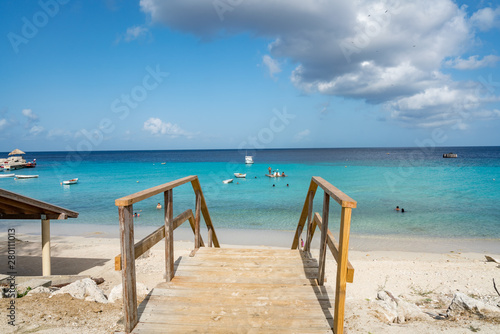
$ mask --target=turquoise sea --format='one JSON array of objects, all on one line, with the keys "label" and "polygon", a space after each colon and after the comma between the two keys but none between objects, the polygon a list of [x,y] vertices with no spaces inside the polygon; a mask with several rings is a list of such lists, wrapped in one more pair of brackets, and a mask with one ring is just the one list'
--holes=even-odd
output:
[{"label": "turquoise sea", "polygon": [[[500,147],[454,147],[450,148],[368,148],[342,149],[288,149],[247,151],[254,156],[254,165],[244,165],[245,151],[229,150],[142,151],[79,152],[29,152],[24,156],[28,160],[37,159],[37,168],[18,170],[16,174],[39,174],[39,179],[26,179],[0,178],[0,188],[5,189],[48,202],[79,212],[79,218],[67,222],[118,226],[117,208],[114,204],[115,199],[188,175],[198,175],[203,189],[215,228],[282,230],[295,230],[312,176],[321,176],[357,201],[359,206],[353,210],[351,232],[360,235],[394,235],[423,237],[468,238],[500,238]],[[157,202],[163,202],[162,194],[133,206],[140,215],[135,221],[135,225],[162,225],[162,212],[155,208]],[[194,210],[194,196],[191,186],[187,184],[174,190],[174,215],[190,208]],[[332,200],[330,222],[331,227],[338,226],[340,209]],[[266,177],[268,167],[286,173],[289,177],[273,179]],[[315,211],[321,211],[323,196],[318,190],[315,201]],[[79,177],[78,185],[62,186],[61,181]],[[457,152],[458,159],[443,159],[442,153]],[[234,172],[247,173],[247,179],[235,179]],[[223,179],[234,178],[232,184],[222,184]],[[405,213],[395,212],[396,205],[405,209]],[[6,151],[0,157],[8,156]],[[5,227],[6,221],[0,221]]]}]

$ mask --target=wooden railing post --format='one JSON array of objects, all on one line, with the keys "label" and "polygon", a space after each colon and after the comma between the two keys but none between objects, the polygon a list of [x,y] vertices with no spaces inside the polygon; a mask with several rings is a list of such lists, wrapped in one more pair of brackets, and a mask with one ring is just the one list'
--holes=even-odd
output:
[{"label": "wooden railing post", "polygon": [[119,206],[120,240],[121,247],[122,275],[124,323],[125,325],[125,332],[130,333],[138,322],[137,307],[136,283],[135,260],[134,236],[133,217],[133,205],[128,206]]},{"label": "wooden railing post", "polygon": [[307,225],[306,242],[304,247],[304,251],[309,252],[310,252],[310,248],[312,240],[311,241],[312,235],[312,223],[313,205],[314,195],[313,197],[313,192],[312,190],[309,194],[308,212],[307,217]]},{"label": "wooden railing post", "polygon": [[199,191],[196,191],[196,195],[195,214],[195,249],[197,249],[201,246],[200,237],[200,230],[201,200],[201,195]]},{"label": "wooden railing post", "polygon": [[343,334],[344,314],[345,309],[346,287],[348,253],[349,239],[351,215],[352,209],[349,207],[342,207],[339,240],[339,259],[337,269],[336,290],[334,318],[334,334]]},{"label": "wooden railing post", "polygon": [[328,230],[329,208],[330,196],[325,192],[324,194],[322,222],[320,248],[319,260],[318,283],[320,286],[324,285],[325,269],[326,259],[327,237]]},{"label": "wooden railing post", "polygon": [[170,282],[174,276],[174,248],[173,229],[174,231],[173,222],[173,191],[174,190],[170,189],[164,192],[164,201],[165,233],[165,278],[167,282]]}]

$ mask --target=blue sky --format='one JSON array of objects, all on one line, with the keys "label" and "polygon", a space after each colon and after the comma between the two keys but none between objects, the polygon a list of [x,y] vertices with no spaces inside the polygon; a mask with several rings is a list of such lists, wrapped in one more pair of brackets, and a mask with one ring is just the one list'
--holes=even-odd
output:
[{"label": "blue sky", "polygon": [[0,151],[7,152],[17,147],[26,151],[67,150],[249,148],[418,146],[423,143],[440,146],[483,145],[500,145],[500,2],[460,2],[437,0],[408,3],[401,1],[204,0],[140,1],[108,0],[97,1],[57,0],[25,1],[0,1]]}]

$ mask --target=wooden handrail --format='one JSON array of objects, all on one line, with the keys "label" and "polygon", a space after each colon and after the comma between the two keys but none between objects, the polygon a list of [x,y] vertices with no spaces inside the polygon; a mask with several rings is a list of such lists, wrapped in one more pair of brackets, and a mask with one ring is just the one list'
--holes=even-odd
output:
[{"label": "wooden handrail", "polygon": [[[143,254],[159,242],[165,237],[165,226],[163,225],[138,242],[134,244],[135,252],[135,259],[139,258]],[[193,233],[195,233],[195,219],[192,210],[188,209],[174,218],[174,230],[183,224],[184,222],[189,221]],[[121,254],[118,254],[115,258],[115,270],[118,271],[122,269],[121,258]],[[200,236],[201,247],[204,247],[204,243],[202,237]]]},{"label": "wooden handrail", "polygon": [[[351,214],[352,208],[356,208],[357,202],[325,180],[321,177],[313,176],[311,180],[310,184],[292,244],[292,249],[297,249],[299,244],[299,240],[304,228],[307,218],[307,226],[306,241],[303,251],[309,252],[315,229],[319,227],[321,231],[321,236],[318,275],[318,285],[323,285],[324,281],[326,260],[326,248],[329,248],[337,263],[337,268],[335,296],[334,323],[333,329],[335,334],[342,334],[344,321],[346,290],[346,282],[352,283],[354,278],[354,269],[348,260],[348,249],[350,229]],[[339,238],[338,244],[328,228],[329,214],[329,199],[332,198],[342,207]],[[322,188],[324,192],[323,208],[322,217],[316,212],[313,219],[313,201],[318,187]]]},{"label": "wooden handrail", "polygon": [[[115,200],[115,204],[118,208],[120,227],[120,240],[121,254],[115,258],[115,268],[122,272],[123,301],[125,332],[130,333],[138,322],[136,284],[135,259],[152,247],[165,237],[165,264],[166,280],[170,281],[174,276],[174,266],[173,231],[188,219],[195,236],[195,250],[204,245],[200,232],[200,214],[202,214],[208,230],[208,246],[220,247],[219,242],[212,223],[204,196],[197,175],[192,175],[135,193]],[[164,225],[136,244],[134,242],[133,204],[158,194],[164,192]],[[192,210],[188,210],[173,219],[173,189],[188,182],[191,184],[196,196],[195,206],[196,216],[194,216]]]}]

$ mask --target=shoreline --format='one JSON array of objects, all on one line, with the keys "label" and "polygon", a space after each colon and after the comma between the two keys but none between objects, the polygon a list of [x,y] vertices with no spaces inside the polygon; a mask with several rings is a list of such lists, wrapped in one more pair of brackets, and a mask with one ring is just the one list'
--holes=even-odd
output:
[{"label": "shoreline", "polygon": [[[500,239],[468,238],[451,238],[393,235],[373,235],[351,234],[350,239],[349,250],[366,252],[367,251],[395,251],[440,254],[440,253],[457,252],[493,254],[500,251]],[[220,243],[226,245],[257,246],[290,248],[295,231],[254,229],[239,229],[215,228]],[[60,222],[53,220],[51,224],[51,237],[72,237],[105,238],[115,239],[119,237],[119,225],[103,225]],[[39,222],[32,222],[26,223],[15,221],[9,224],[4,221],[0,225],[4,229],[0,233],[6,232],[8,228],[15,227],[17,235],[41,235]],[[174,232],[174,241],[194,241],[194,235],[186,223]],[[142,239],[160,226],[135,226],[135,238],[136,242]],[[312,244],[312,248],[319,248],[319,231],[316,231]],[[202,224],[202,239],[207,240],[206,231]],[[338,232],[332,231],[338,241]]]}]

